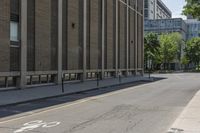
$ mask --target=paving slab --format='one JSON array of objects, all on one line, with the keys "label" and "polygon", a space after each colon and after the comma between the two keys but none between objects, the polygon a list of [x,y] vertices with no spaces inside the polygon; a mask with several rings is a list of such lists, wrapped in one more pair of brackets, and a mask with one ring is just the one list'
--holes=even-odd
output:
[{"label": "paving slab", "polygon": [[169,133],[200,133],[200,90],[193,98],[181,114],[174,123],[171,128],[168,132]]}]

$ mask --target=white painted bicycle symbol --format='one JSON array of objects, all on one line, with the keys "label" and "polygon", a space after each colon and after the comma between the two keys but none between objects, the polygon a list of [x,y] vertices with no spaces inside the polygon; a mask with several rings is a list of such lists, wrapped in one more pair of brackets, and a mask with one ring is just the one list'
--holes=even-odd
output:
[{"label": "white painted bicycle symbol", "polygon": [[24,126],[19,129],[15,131],[14,132],[14,133],[18,133],[30,131],[40,127],[45,128],[49,128],[57,126],[61,123],[56,121],[52,122],[50,122],[46,123],[48,122],[44,122],[41,120],[35,120],[37,121],[32,121],[24,124],[22,125]]}]

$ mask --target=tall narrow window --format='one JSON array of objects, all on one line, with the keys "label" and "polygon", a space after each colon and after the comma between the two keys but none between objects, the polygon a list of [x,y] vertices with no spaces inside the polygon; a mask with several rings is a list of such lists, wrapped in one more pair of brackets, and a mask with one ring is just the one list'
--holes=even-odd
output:
[{"label": "tall narrow window", "polygon": [[20,41],[19,40],[18,33],[18,27],[19,29],[18,24],[19,26],[18,22],[11,21],[10,24],[10,40],[16,42]]}]

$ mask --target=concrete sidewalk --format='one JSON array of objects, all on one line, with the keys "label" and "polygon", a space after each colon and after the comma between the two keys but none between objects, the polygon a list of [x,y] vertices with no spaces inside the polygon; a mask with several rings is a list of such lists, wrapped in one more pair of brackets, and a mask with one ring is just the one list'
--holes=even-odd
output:
[{"label": "concrete sidewalk", "polygon": [[116,78],[108,79],[99,81],[99,87],[97,87],[97,81],[89,81],[76,83],[66,84],[64,86],[65,93],[62,93],[62,86],[60,85],[45,86],[41,87],[36,87],[20,90],[16,90],[4,91],[0,92],[0,107],[9,105],[22,103],[30,101],[42,99],[59,96],[70,94],[74,93],[79,92],[90,90],[98,88],[115,86],[115,85],[131,83],[137,81],[149,81],[150,79],[146,77],[140,77],[129,77],[121,78],[121,82],[120,83],[118,78]]},{"label": "concrete sidewalk", "polygon": [[169,131],[168,133],[200,133],[200,90],[193,98],[185,109],[172,126],[172,127]]}]

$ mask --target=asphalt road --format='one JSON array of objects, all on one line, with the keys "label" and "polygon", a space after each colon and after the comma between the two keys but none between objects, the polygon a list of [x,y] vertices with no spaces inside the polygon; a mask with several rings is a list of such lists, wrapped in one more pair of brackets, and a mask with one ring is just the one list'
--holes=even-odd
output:
[{"label": "asphalt road", "polygon": [[4,108],[0,108],[0,133],[166,133],[175,120],[180,114],[184,108],[200,88],[200,74],[184,73],[186,74],[178,74],[156,75],[156,76],[167,78],[159,81],[146,84],[141,84],[112,88],[108,88],[101,90],[92,91],[59,98],[55,98],[42,101],[33,102]]}]

